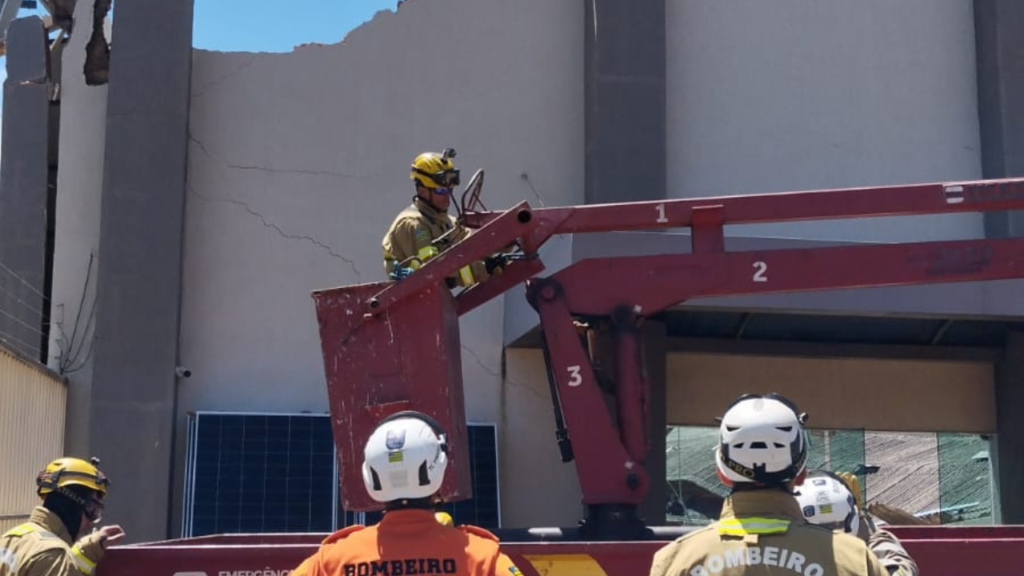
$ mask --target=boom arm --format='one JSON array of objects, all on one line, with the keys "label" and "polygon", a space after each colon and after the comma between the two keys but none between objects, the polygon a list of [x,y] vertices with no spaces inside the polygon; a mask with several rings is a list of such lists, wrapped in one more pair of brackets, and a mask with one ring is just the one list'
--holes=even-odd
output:
[{"label": "boom arm", "polygon": [[[367,326],[386,321],[390,331],[406,329],[389,317],[412,298],[436,293],[441,280],[459,268],[515,242],[524,253],[502,275],[457,294],[453,308],[460,316],[525,280],[528,299],[540,315],[558,421],[564,417],[568,436],[562,440],[563,460],[575,459],[589,519],[595,520],[596,537],[620,536],[638,527],[634,508],[645,496],[649,482],[643,465],[648,429],[646,392],[637,327],[643,318],[694,297],[877,286],[976,281],[1024,277],[1024,238],[948,241],[729,252],[725,250],[724,225],[735,224],[1024,209],[1024,179],[946,183],[533,209],[525,201],[506,211],[487,212],[465,211],[463,223],[476,231],[401,282],[381,285],[362,301],[362,322]],[[535,278],[544,268],[537,250],[556,234],[671,228],[691,228],[691,254],[590,259],[574,264],[549,278]],[[616,370],[614,388],[617,428],[607,410],[595,373],[572,320],[579,316],[612,318]],[[613,525],[609,532],[600,528],[605,519]],[[331,367],[325,340],[325,362]]]},{"label": "boom arm", "polygon": [[[1016,210],[1024,208],[1024,179],[993,180],[797,192],[533,209],[525,201],[506,211],[479,212],[467,211],[463,217],[463,224],[478,231],[420,269],[431,271],[384,289],[367,303],[368,313],[379,314],[395,303],[426,288],[474,258],[481,258],[516,240],[528,261],[536,259],[538,249],[554,235],[563,234],[690,227],[692,232],[692,253],[724,253],[724,225],[742,224],[973,212]],[[465,313],[542,270],[535,264],[522,266],[516,263],[508,269],[514,275],[502,281],[477,285],[459,295],[459,311]],[[827,287],[879,286],[887,283],[854,281]],[[946,278],[935,280],[913,278],[900,283],[909,284],[954,281]],[[949,243],[947,249],[967,249],[967,245]],[[793,289],[816,290],[822,286],[809,285]],[[677,303],[691,296],[684,291]],[[763,289],[733,293],[763,292]]]}]

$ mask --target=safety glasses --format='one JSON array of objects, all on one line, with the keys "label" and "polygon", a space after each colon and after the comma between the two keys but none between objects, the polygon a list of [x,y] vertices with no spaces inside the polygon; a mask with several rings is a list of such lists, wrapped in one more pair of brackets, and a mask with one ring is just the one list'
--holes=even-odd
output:
[{"label": "safety glasses", "polygon": [[456,169],[451,169],[431,175],[431,179],[441,187],[446,188],[452,188],[460,184],[460,172]]},{"label": "safety glasses", "polygon": [[452,188],[460,184],[460,171],[457,169],[450,169],[434,173],[430,173],[414,167],[415,172],[428,178],[440,188]]},{"label": "safety glasses", "polygon": [[430,190],[432,191],[432,192],[439,195],[449,195],[453,192],[453,188],[435,188]]}]

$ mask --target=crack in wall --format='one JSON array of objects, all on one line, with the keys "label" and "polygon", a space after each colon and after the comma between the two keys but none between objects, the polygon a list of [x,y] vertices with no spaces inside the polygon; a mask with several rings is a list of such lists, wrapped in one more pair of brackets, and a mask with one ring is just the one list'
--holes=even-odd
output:
[{"label": "crack in wall", "polygon": [[539,202],[541,207],[545,207],[545,203],[543,198],[539,192],[535,187],[533,183],[529,174],[525,171],[523,171],[520,176],[521,178],[527,185],[533,194]]},{"label": "crack in wall", "polygon": [[384,174],[357,174],[318,170],[286,168],[276,168],[258,165],[237,164],[227,160],[210,150],[205,144],[190,133],[188,137],[190,141],[196,145],[204,154],[228,167],[233,169],[274,173],[297,174],[355,179],[368,179],[381,176]]},{"label": "crack in wall", "polygon": [[470,348],[465,344],[461,344],[461,348],[470,355],[471,358],[487,373],[512,386],[520,388],[526,391],[545,402],[551,402],[550,397],[522,383],[516,381],[498,371],[494,370],[485,363],[475,351]]},{"label": "crack in wall", "polygon": [[226,80],[240,73],[251,66],[260,54],[252,54],[248,60],[233,70],[228,72],[216,79],[209,82],[202,86],[198,92],[193,92],[191,98],[195,99],[204,96],[208,90],[222,83]]},{"label": "crack in wall", "polygon": [[350,267],[357,278],[361,280],[361,273],[356,266],[353,260],[338,253],[329,245],[309,235],[295,234],[287,232],[276,224],[270,221],[262,214],[253,209],[248,203],[230,197],[214,198],[200,193],[189,183],[188,188],[189,193],[204,201],[227,203],[241,207],[249,214],[257,218],[261,225],[274,231],[280,236],[286,239],[303,241],[313,245],[323,250],[333,258],[345,262]]}]

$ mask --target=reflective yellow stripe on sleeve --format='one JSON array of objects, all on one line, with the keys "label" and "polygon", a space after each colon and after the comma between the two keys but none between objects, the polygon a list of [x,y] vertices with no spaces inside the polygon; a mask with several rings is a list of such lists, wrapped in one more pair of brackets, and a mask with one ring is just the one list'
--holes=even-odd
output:
[{"label": "reflective yellow stripe on sleeve", "polygon": [[72,549],[76,563],[81,572],[87,575],[92,574],[96,566],[96,564],[86,556],[76,544]]},{"label": "reflective yellow stripe on sleeve", "polygon": [[419,249],[417,253],[417,257],[420,261],[425,262],[431,258],[437,256],[439,252],[437,248],[433,245],[429,245]]},{"label": "reflective yellow stripe on sleeve", "polygon": [[467,287],[472,285],[476,282],[470,266],[464,266],[459,271],[460,279],[464,287]]},{"label": "reflective yellow stripe on sleeve", "polygon": [[741,536],[749,534],[781,534],[787,532],[790,524],[790,520],[758,517],[750,517],[746,518],[733,518],[720,521],[718,530],[720,534]]},{"label": "reflective yellow stripe on sleeve", "polygon": [[35,527],[30,524],[26,523],[15,527],[6,532],[3,536],[21,536],[35,531]]}]

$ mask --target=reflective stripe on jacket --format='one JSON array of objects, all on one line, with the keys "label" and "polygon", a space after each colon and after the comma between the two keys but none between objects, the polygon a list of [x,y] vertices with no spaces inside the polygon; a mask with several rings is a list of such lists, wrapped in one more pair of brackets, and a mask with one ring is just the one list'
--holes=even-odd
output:
[{"label": "reflective stripe on jacket", "polygon": [[807,524],[794,497],[783,490],[765,489],[734,492],[724,503],[720,521],[676,540],[659,550],[654,556],[650,576],[887,576],[885,570],[863,541],[853,535],[833,533],[830,529]]},{"label": "reflective stripe on jacket", "polygon": [[[399,213],[387,231],[382,241],[383,257],[385,271],[389,276],[398,264],[413,269],[417,269],[455,243],[468,236],[469,230],[458,226],[455,218],[446,213],[440,212],[419,198],[415,198],[412,204]],[[459,285],[467,287],[486,279],[488,275],[482,262],[475,262],[463,267],[459,271],[457,280]],[[438,239],[450,232],[443,247],[436,244]]]},{"label": "reflective stripe on jacket", "polygon": [[34,508],[27,522],[12,529],[0,536],[0,576],[91,576],[104,551],[98,534],[90,534],[73,543],[69,532],[57,515],[43,506]]}]

